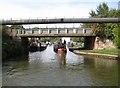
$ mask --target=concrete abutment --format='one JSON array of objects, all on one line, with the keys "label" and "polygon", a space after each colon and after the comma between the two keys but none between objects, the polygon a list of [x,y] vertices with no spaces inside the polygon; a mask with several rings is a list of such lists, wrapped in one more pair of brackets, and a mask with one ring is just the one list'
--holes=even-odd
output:
[{"label": "concrete abutment", "polygon": [[29,54],[29,44],[28,37],[21,37],[21,43],[23,50],[25,54]]}]

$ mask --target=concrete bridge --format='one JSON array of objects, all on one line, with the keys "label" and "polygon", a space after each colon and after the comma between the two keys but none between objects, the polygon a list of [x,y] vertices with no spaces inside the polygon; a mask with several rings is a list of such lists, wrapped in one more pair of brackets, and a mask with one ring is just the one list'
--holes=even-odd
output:
[{"label": "concrete bridge", "polygon": [[35,38],[48,37],[84,37],[84,49],[93,49],[94,47],[94,43],[96,36],[94,35],[92,35],[92,29],[90,28],[78,28],[72,27],[74,28],[43,28],[27,29],[10,29],[12,30],[8,32],[10,32],[10,36],[15,37],[13,38],[20,37],[21,39],[22,46],[23,46],[25,51],[28,52],[28,45],[29,43],[28,38],[35,37]]},{"label": "concrete bridge", "polygon": [[[68,29],[67,28],[61,29],[57,29],[51,28],[53,29],[47,28],[49,29],[36,29],[32,30],[24,29],[15,30],[17,29],[12,29],[11,34],[11,36],[17,37],[21,37],[21,42],[23,46],[25,51],[28,51],[28,37],[43,37],[47,36],[46,37],[50,36],[55,37],[55,36],[58,37],[66,37],[64,36],[68,37],[72,37],[79,36],[84,37],[84,49],[93,49],[94,47],[95,40],[96,36],[92,35],[91,31],[88,31],[88,29],[80,29],[82,28],[78,29],[76,28]],[[119,18],[56,18],[54,19],[28,19],[14,20],[10,19],[12,20],[1,20],[0,23],[2,25],[18,25],[22,24],[20,25],[27,24],[49,24],[66,23],[118,23],[120,22]]]},{"label": "concrete bridge", "polygon": [[93,36],[92,33],[92,29],[88,28],[78,28],[72,27],[74,28],[43,28],[29,29],[19,29],[15,30],[17,29],[12,29],[11,34],[11,36],[24,37],[55,37],[53,36],[60,37],[68,37],[83,36]]}]

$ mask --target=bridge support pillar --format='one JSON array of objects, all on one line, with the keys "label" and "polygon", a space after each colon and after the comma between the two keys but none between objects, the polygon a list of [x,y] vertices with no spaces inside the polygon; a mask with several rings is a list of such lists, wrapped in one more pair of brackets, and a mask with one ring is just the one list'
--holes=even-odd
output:
[{"label": "bridge support pillar", "polygon": [[94,48],[95,38],[97,37],[93,36],[87,36],[85,37],[84,38],[84,49],[89,50],[95,49]]},{"label": "bridge support pillar", "polygon": [[73,29],[73,33],[76,33],[76,29]]},{"label": "bridge support pillar", "polygon": [[83,28],[83,34],[87,33],[86,32],[86,29]]},{"label": "bridge support pillar", "polygon": [[48,34],[50,34],[50,30],[48,28]]},{"label": "bridge support pillar", "polygon": [[23,49],[23,50],[25,54],[29,54],[29,46],[28,48],[29,45],[28,44],[29,42],[27,37],[21,37],[21,42]]},{"label": "bridge support pillar", "polygon": [[59,30],[57,28],[56,32],[57,30],[57,34],[59,34]]},{"label": "bridge support pillar", "polygon": [[13,40],[17,40],[17,38],[16,34],[18,33],[17,29],[11,29],[9,32],[11,37],[9,37]]},{"label": "bridge support pillar", "polygon": [[39,34],[41,34],[41,30],[39,28]]},{"label": "bridge support pillar", "polygon": [[68,29],[65,29],[65,33],[67,34],[68,33]]},{"label": "bridge support pillar", "polygon": [[22,30],[22,34],[25,34],[25,30]]}]

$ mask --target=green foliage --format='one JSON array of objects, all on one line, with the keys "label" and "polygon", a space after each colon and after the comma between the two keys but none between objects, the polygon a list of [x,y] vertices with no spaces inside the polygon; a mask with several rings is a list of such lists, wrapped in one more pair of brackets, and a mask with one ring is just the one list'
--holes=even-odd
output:
[{"label": "green foliage", "polygon": [[22,54],[22,50],[20,49],[22,49],[21,45],[14,41],[8,40],[6,40],[2,42],[2,58],[5,59],[12,57],[19,56]]},{"label": "green foliage", "polygon": [[[104,38],[105,39],[109,38],[114,39],[114,42],[116,46],[119,46],[120,45],[119,42],[120,42],[118,36],[118,31],[117,31],[120,27],[117,25],[120,25],[120,24],[110,23],[96,23],[90,24],[92,23],[86,23],[88,24],[83,24],[82,27],[88,27],[94,29],[92,30],[94,35],[99,36],[102,40]],[[96,10],[96,11],[91,10],[90,14],[89,12],[91,18],[103,18],[112,17],[110,18],[115,17],[120,17],[120,10],[118,9],[119,10],[115,9],[109,9],[108,5],[105,3],[101,3],[103,4],[99,4]]]},{"label": "green foliage", "polygon": [[96,15],[95,11],[91,10],[91,12],[89,14],[93,17],[97,16]]},{"label": "green foliage", "polygon": [[15,28],[16,29],[20,29],[24,27],[21,25],[12,25],[11,28],[14,29]]},{"label": "green foliage", "polygon": [[109,13],[109,8],[106,3],[103,3],[99,5],[96,10],[97,14],[95,14],[99,17],[107,17]]},{"label": "green foliage", "polygon": [[3,41],[5,39],[9,39],[9,36],[7,32],[9,29],[9,27],[7,26],[2,26],[2,35]]},{"label": "green foliage", "polygon": [[48,37],[44,38],[40,38],[40,42],[59,42],[60,38],[56,37],[55,38],[51,37]]},{"label": "green foliage", "polygon": [[120,33],[119,35],[120,31],[120,24],[116,24],[115,26],[119,26],[114,28],[113,28],[112,32],[115,38],[114,39],[115,45],[119,47],[120,47]]},{"label": "green foliage", "polygon": [[7,32],[7,30],[10,28],[7,26],[2,26],[2,59],[5,60],[10,58],[11,57],[21,56],[19,55],[23,54],[22,51],[22,46],[20,45],[21,44],[10,39],[10,37]]},{"label": "green foliage", "polygon": [[43,42],[49,42],[49,39],[47,38],[41,38],[40,41]]},{"label": "green foliage", "polygon": [[83,52],[94,53],[105,54],[118,55],[118,53],[119,49],[104,49],[102,50],[80,50],[78,51]]},{"label": "green foliage", "polygon": [[79,41],[79,37],[75,37],[71,38],[71,40],[75,42]]},{"label": "green foliage", "polygon": [[78,42],[79,41],[80,42],[84,42],[84,38],[82,37],[74,37],[70,39],[73,40],[71,41]]},{"label": "green foliage", "polygon": [[103,4],[99,4],[99,5],[96,10],[96,11],[91,10],[91,12],[89,13],[91,17],[108,17],[109,12],[109,8],[106,3],[101,3]]},{"label": "green foliage", "polygon": [[60,42],[60,39],[62,38],[57,37],[55,38],[50,38],[50,42]]}]

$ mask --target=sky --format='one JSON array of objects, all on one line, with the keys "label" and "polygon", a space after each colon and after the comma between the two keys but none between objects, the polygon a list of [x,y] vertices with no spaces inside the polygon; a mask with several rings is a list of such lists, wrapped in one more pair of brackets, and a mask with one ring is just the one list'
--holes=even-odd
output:
[{"label": "sky", "polygon": [[[25,19],[42,18],[88,18],[89,16],[89,12],[92,10],[96,10],[96,9],[99,4],[104,2],[107,3],[110,8],[114,8],[118,9],[118,4],[119,0],[114,0],[114,3],[113,0],[0,0],[0,19]],[[63,27],[68,25],[70,24],[56,24],[55,27],[59,25],[63,26]],[[35,25],[39,27],[44,26],[48,26],[50,25],[45,25],[41,24],[43,25]],[[72,26],[78,26],[81,24],[72,24]],[[26,25],[26,27],[31,26],[31,27],[34,25]],[[51,23],[52,27],[54,26]]]}]

